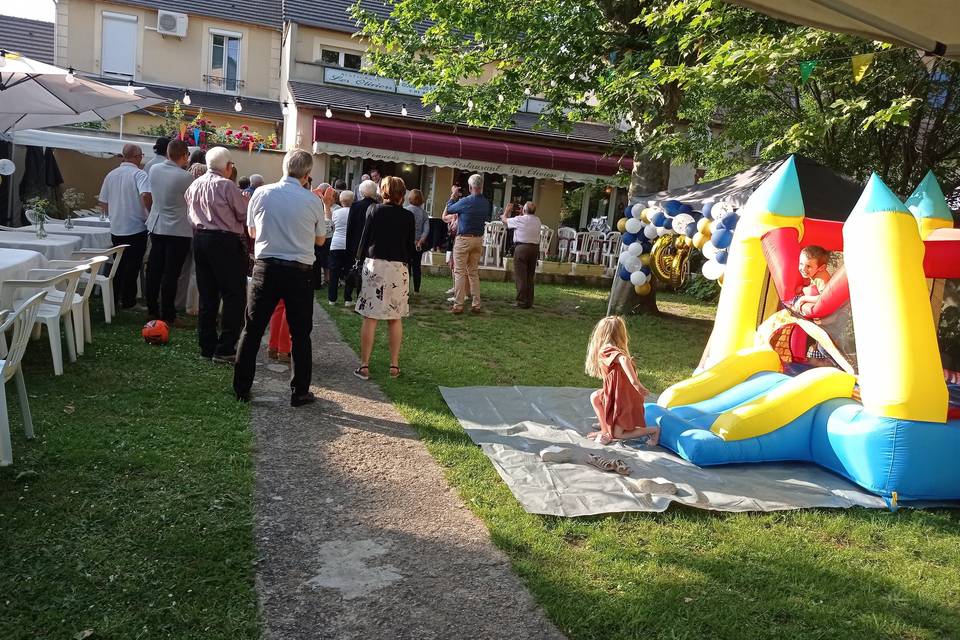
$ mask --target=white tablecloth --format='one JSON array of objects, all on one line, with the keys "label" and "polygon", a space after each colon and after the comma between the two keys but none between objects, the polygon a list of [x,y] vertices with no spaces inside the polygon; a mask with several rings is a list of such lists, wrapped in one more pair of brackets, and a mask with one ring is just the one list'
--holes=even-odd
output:
[{"label": "white tablecloth", "polygon": [[71,254],[82,247],[83,241],[81,237],[77,236],[56,235],[52,234],[44,239],[37,239],[34,232],[14,232],[0,231],[0,248],[19,249],[25,249],[39,252],[48,260],[70,259]]},{"label": "white tablecloth", "polygon": [[26,279],[30,270],[37,268],[44,268],[47,264],[47,259],[41,254],[35,251],[19,249],[0,248],[0,282],[10,280]]},{"label": "white tablecloth", "polygon": [[110,225],[109,219],[101,221],[99,215],[90,215],[88,216],[77,217],[73,219],[75,225],[79,225],[109,229]]},{"label": "white tablecloth", "polygon": [[[66,229],[62,223],[46,222],[45,227],[48,237],[52,235],[68,235],[81,238],[82,242],[82,247],[86,248],[103,249],[107,249],[113,247],[111,236],[109,229],[104,229],[97,227],[77,225],[76,223],[72,229]],[[33,226],[21,227],[24,233],[35,233],[37,227]]]}]

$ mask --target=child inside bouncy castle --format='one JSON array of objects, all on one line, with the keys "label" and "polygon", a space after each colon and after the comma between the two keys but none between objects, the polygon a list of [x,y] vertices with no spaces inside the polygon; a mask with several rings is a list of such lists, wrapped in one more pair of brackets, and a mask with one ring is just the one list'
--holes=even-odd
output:
[{"label": "child inside bouncy castle", "polygon": [[815,305],[830,279],[831,275],[828,269],[831,253],[822,247],[815,245],[811,245],[801,250],[799,261],[799,269],[804,278],[810,281],[809,285],[803,287],[799,295],[792,301],[791,306],[800,313],[806,313]]},{"label": "child inside bouncy castle", "polygon": [[[818,245],[811,245],[802,249],[799,258],[799,270],[802,276],[809,281],[808,285],[802,287],[798,295],[791,301],[790,306],[797,312],[804,315],[809,314],[819,299],[831,277],[828,267],[831,257],[831,252]],[[817,366],[825,364],[828,357],[815,341],[807,350],[803,344],[800,353],[806,352],[807,363]],[[806,336],[801,332],[797,332],[796,338],[806,342]]]}]

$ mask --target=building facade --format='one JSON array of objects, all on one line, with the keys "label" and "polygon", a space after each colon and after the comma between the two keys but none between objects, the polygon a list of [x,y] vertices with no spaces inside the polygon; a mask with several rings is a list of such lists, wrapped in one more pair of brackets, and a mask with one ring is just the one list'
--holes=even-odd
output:
[{"label": "building facade", "polygon": [[[509,130],[479,129],[435,121],[432,106],[421,105],[421,91],[398,80],[363,73],[366,43],[353,35],[357,28],[348,11],[354,0],[262,0],[258,2],[228,3],[199,0],[190,3],[167,0],[58,0],[52,46],[54,63],[107,82],[143,86],[172,101],[179,100],[188,116],[203,110],[205,118],[217,128],[245,126],[265,136],[277,135],[280,149],[303,148],[314,153],[316,182],[342,180],[354,187],[362,175],[376,169],[383,175],[401,175],[409,187],[423,190],[431,214],[440,214],[454,184],[465,186],[469,173],[483,173],[486,193],[498,209],[510,202],[534,201],[545,224],[582,227],[598,216],[612,222],[627,200],[626,189],[618,186],[617,172],[629,171],[630,160],[609,155],[615,132],[605,125],[579,122],[569,134],[534,128],[544,103],[532,97],[515,116]],[[106,124],[105,134],[132,137],[162,122],[162,108],[153,108]],[[269,180],[280,176],[280,154],[247,148],[238,158],[242,173],[261,173]],[[383,14],[388,9],[373,1],[370,8]]]}]

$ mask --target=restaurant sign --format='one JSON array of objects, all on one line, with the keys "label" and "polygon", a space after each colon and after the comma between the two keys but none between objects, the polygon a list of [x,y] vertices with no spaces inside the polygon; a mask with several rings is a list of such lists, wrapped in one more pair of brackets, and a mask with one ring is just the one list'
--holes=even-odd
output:
[{"label": "restaurant sign", "polygon": [[416,96],[423,96],[430,88],[418,88],[404,82],[399,82],[393,79],[331,67],[324,67],[324,83],[334,84],[370,90]]}]

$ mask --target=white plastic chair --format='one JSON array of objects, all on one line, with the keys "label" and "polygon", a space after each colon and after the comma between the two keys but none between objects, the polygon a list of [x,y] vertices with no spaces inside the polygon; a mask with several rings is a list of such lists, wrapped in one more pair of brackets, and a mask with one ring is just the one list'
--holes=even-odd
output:
[{"label": "white plastic chair", "polygon": [[[105,255],[98,255],[87,260],[53,260],[48,262],[48,268],[43,270],[33,270],[33,272],[46,271],[51,275],[58,272],[60,273],[78,266],[85,266],[90,270],[81,276],[82,293],[75,293],[73,297],[72,314],[78,355],[84,355],[84,343],[92,343],[92,326],[90,318],[90,297],[102,268],[108,259]],[[63,294],[58,291],[49,293],[46,302],[53,303],[60,301]]]},{"label": "white plastic chair", "polygon": [[553,229],[545,225],[541,225],[539,244],[539,258],[542,260],[546,259],[548,256],[555,232]]},{"label": "white plastic chair", "polygon": [[[81,275],[89,270],[87,266],[80,266],[43,279],[9,280],[0,283],[0,306],[7,309],[22,305],[24,299],[14,302],[15,293],[21,289],[37,290],[42,289],[55,294],[59,291],[63,294],[60,301],[53,303],[43,302],[36,317],[36,324],[43,324],[47,327],[55,375],[63,375],[63,358],[61,342],[61,318],[66,324],[67,330],[65,334],[70,362],[75,362],[77,358],[74,326],[72,322],[72,305]],[[28,277],[40,270],[30,270]]]},{"label": "white plastic chair", "polygon": [[569,254],[571,262],[581,262],[583,258],[587,254],[590,236],[590,232],[582,231],[581,232],[577,232],[570,245]]},{"label": "white plastic chair", "polygon": [[603,247],[602,256],[602,262],[608,268],[615,268],[621,251],[622,243],[622,234],[619,232],[611,232],[607,234]]},{"label": "white plastic chair", "polygon": [[501,221],[493,221],[485,224],[484,234],[482,243],[484,248],[483,264],[488,265],[492,264],[498,266],[501,264],[501,256],[503,252],[506,235],[506,227]]},{"label": "white plastic chair", "polygon": [[109,324],[112,322],[112,316],[116,314],[113,286],[113,281],[118,269],[123,252],[130,245],[119,245],[108,249],[81,249],[73,252],[71,256],[72,260],[83,260],[98,256],[104,256],[113,261],[106,273],[97,274],[94,279],[95,283],[100,289],[103,300],[105,322]]},{"label": "white plastic chair", "polygon": [[[14,378],[16,382],[19,404],[22,416],[25,435],[30,440],[34,437],[32,419],[23,374],[21,368],[21,361],[24,354],[46,292],[41,292],[29,298],[13,312],[6,316],[5,320],[0,327],[0,379],[3,388],[0,392],[0,466],[10,465],[13,461],[8,412],[6,398],[6,383]],[[13,332],[10,346],[8,349],[5,335],[11,328]]]},{"label": "white plastic chair", "polygon": [[576,243],[577,233],[575,229],[567,227],[560,227],[557,232],[558,242],[558,255],[561,262],[570,260],[572,251]]}]

